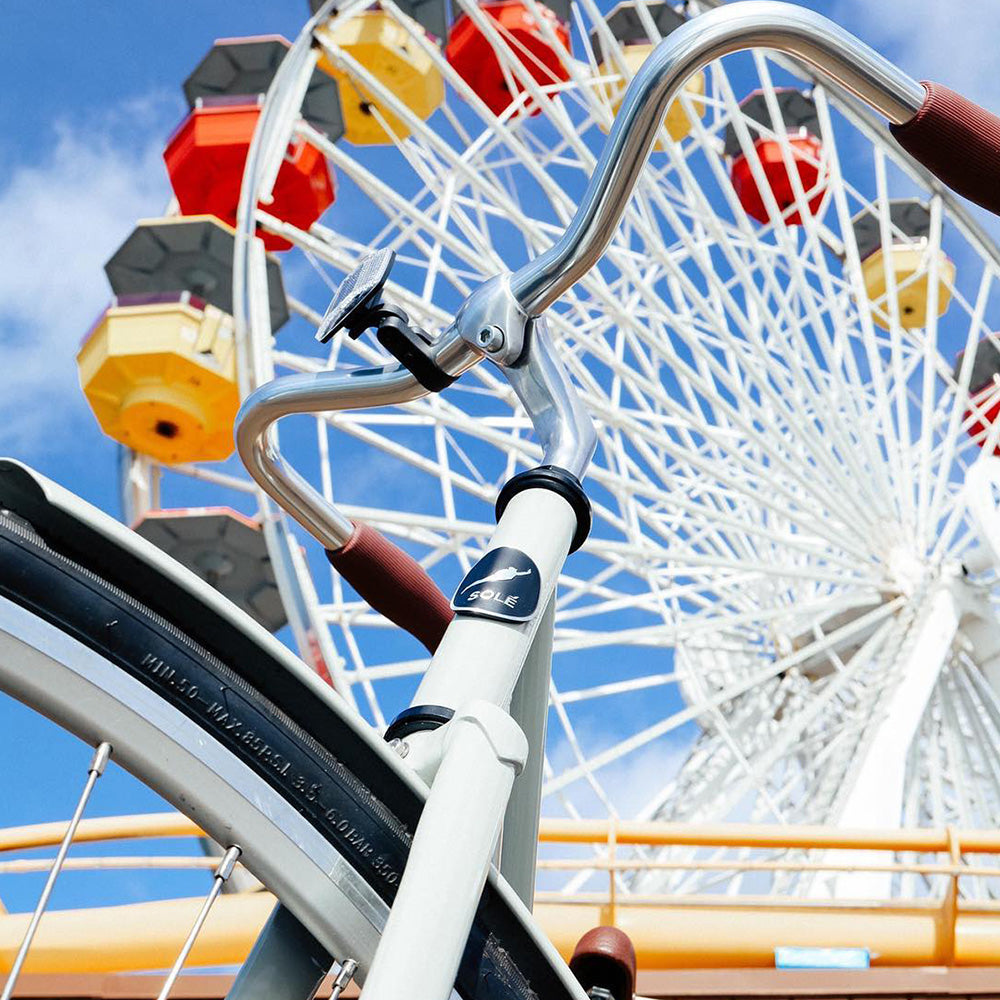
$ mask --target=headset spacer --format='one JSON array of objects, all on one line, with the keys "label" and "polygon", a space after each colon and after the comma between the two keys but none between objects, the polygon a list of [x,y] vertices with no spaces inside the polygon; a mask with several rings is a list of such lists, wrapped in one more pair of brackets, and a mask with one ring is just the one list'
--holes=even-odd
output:
[{"label": "headset spacer", "polygon": [[450,720],[454,714],[454,710],[448,707],[433,705],[421,705],[408,708],[399,713],[387,728],[384,738],[387,742],[397,739],[403,739],[415,732],[435,730]]},{"label": "headset spacer", "polygon": [[546,465],[522,472],[510,479],[501,490],[496,501],[496,519],[499,521],[510,500],[519,493],[529,489],[546,489],[556,493],[568,502],[576,515],[577,525],[569,551],[574,552],[585,542],[590,532],[592,520],[591,504],[581,483],[573,474],[558,466]]}]

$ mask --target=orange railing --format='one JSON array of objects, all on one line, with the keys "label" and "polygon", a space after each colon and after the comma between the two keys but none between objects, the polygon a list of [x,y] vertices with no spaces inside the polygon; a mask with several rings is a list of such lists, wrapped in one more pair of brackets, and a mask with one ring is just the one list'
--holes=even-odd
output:
[{"label": "orange railing", "polygon": [[[777,945],[866,946],[880,965],[1000,965],[1000,901],[963,898],[963,880],[972,877],[988,880],[1000,878],[1000,832],[956,829],[865,830],[737,824],[682,824],[544,819],[540,831],[542,880],[579,871],[590,874],[586,889],[569,893],[547,889],[536,894],[536,915],[561,950],[568,951],[584,931],[598,923],[617,923],[633,937],[642,964],[648,968],[772,966]],[[187,930],[198,900],[171,901],[47,913],[33,952],[35,971],[119,971],[167,965]],[[724,893],[627,892],[620,876],[655,871],[733,874],[791,872],[877,872],[935,877],[942,891],[913,898],[825,899]],[[265,893],[225,896],[192,961],[196,964],[224,964],[241,960],[273,902]],[[75,844],[201,835],[196,825],[176,813],[95,819],[81,823]],[[4,859],[1,855],[57,845],[66,827],[63,823],[0,830],[0,874],[45,868],[44,858]],[[211,867],[214,860],[195,855],[90,857],[76,848],[69,856],[74,868],[155,867]],[[10,962],[26,915],[0,916],[0,972]],[[584,857],[552,857],[553,845],[591,847]],[[141,926],[141,942],[130,941],[120,929]],[[667,848],[686,848],[683,857],[664,852]],[[760,858],[760,852],[794,852]],[[646,847],[645,857],[632,853]]]}]

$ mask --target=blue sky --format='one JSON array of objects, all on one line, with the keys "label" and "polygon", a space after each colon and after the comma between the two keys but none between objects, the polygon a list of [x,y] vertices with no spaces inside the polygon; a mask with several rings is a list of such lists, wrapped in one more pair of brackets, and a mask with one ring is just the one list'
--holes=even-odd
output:
[{"label": "blue sky", "polygon": [[[115,508],[114,447],[99,433],[77,389],[73,356],[80,338],[106,302],[108,291],[100,268],[140,215],[159,215],[170,194],[160,158],[163,141],[185,112],[180,84],[216,37],[271,32],[294,36],[307,7],[305,0],[252,0],[240,4],[194,0],[182,4],[113,2],[88,6],[85,17],[67,0],[45,5],[45,20],[33,0],[4,0],[1,23],[7,43],[0,69],[0,222],[0,339],[6,362],[0,371],[0,451],[24,458],[108,509]],[[989,106],[1000,107],[1000,84],[981,40],[1000,34],[1000,6],[989,0],[966,2],[957,18],[954,7],[925,0],[839,0],[835,3],[811,0],[808,5],[834,17],[882,49],[916,76],[940,79]]]},{"label": "blue sky", "polygon": [[[116,448],[98,429],[77,387],[74,356],[79,342],[110,296],[101,266],[141,216],[160,215],[170,196],[160,150],[186,110],[180,84],[217,37],[277,32],[293,36],[309,10],[306,2],[221,2],[75,4],[61,1],[42,10],[35,2],[10,0],[0,13],[4,55],[0,68],[0,219],[4,234],[0,262],[0,452],[25,461],[117,515]],[[0,741],[6,762],[0,782],[0,826],[65,818],[71,811],[89,755],[87,749],[5,698],[0,701]],[[63,879],[53,901],[57,907],[81,905],[87,901],[128,902],[149,897],[151,882],[141,873],[106,876],[74,873]],[[113,766],[101,781],[91,815],[158,810],[162,804]],[[0,878],[0,899],[11,911],[32,907],[43,877],[29,875]],[[171,878],[170,892],[183,895],[200,891],[204,874]],[[197,853],[196,844],[146,844],[151,853]]]},{"label": "blue sky", "polygon": [[36,4],[15,0],[4,4],[2,22],[7,43],[0,73],[0,214],[6,234],[0,254],[0,341],[8,361],[0,378],[0,449],[32,462],[105,507],[114,507],[114,447],[100,435],[76,387],[73,359],[78,342],[109,297],[101,267],[140,216],[160,215],[170,194],[160,155],[166,137],[185,112],[181,83],[217,37],[276,32],[293,35],[308,9],[305,2],[210,3],[113,3],[90,6],[82,18],[79,6],[63,1],[49,7],[44,21]]},{"label": "blue sky", "polygon": [[[180,83],[217,37],[277,32],[293,37],[308,10],[306,0],[187,1],[183,4],[134,0],[82,5],[61,0],[41,6],[34,0],[4,0],[0,20],[5,55],[0,64],[0,301],[0,451],[25,461],[117,515],[116,447],[100,433],[77,387],[74,360],[76,346],[109,297],[101,266],[141,216],[160,215],[170,195],[160,156],[164,140],[185,112]],[[993,49],[982,40],[1000,37],[1000,7],[995,0],[971,0],[960,7],[924,0],[813,0],[807,5],[831,15],[879,47],[917,77],[935,78],[994,108],[1000,108],[1000,78],[995,74]],[[68,760],[85,766],[87,753],[64,742],[38,766],[31,749],[43,733],[35,720],[0,703],[0,746],[32,760],[32,781],[21,779],[19,766],[0,771],[0,825],[64,817],[71,809],[76,781],[65,780],[60,767]],[[124,779],[109,775],[97,812],[109,813],[156,807]],[[0,880],[0,897],[13,909],[29,907],[39,879]],[[65,906],[91,897],[93,881],[78,875],[56,901]],[[139,877],[118,879],[115,898],[133,898],[146,888]]]}]

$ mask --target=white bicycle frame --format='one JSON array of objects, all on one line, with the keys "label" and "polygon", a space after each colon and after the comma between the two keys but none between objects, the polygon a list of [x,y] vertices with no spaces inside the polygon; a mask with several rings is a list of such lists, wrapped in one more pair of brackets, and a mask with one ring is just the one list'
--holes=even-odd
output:
[{"label": "white bicycle frame", "polygon": [[[531,488],[512,496],[488,547],[509,546],[527,554],[538,568],[542,587],[535,615],[523,624],[458,614],[447,630],[418,689],[414,704],[454,709],[453,719],[435,730],[405,737],[406,759],[431,788],[401,884],[363,990],[366,1000],[394,1000],[413,993],[418,980],[420,1000],[447,1000],[496,847],[515,777],[532,749],[540,760],[545,714],[535,702],[546,698],[552,623],[550,604],[577,526],[577,515],[567,498],[546,489]],[[585,195],[568,229],[553,247],[512,274],[496,276],[475,290],[430,350],[439,369],[455,378],[485,358],[497,365],[517,393],[544,448],[543,464],[557,466],[582,480],[595,448],[595,430],[550,342],[541,314],[598,261],[611,239],[655,140],[668,105],[689,77],[718,57],[744,48],[765,47],[797,57],[898,124],[909,121],[924,103],[925,89],[863,43],[819,14],[776,0],[747,0],[697,16],[658,44],[630,84]],[[428,394],[407,369],[395,364],[360,372],[289,376],[261,386],[247,398],[236,424],[240,457],[261,487],[329,550],[343,546],[354,529],[350,521],[286,464],[279,452],[273,426],[282,415],[397,404]],[[276,131],[280,107],[300,97],[312,66],[305,40],[328,15],[332,1],[317,11],[279,71],[247,162],[236,265],[237,322],[250,331],[250,342],[266,343],[267,304],[246,298],[251,285],[258,295],[267,283],[247,280],[251,269],[263,267],[263,250],[253,236],[253,205],[267,199],[273,178],[262,165],[266,149],[283,149],[288,137]],[[539,801],[537,776],[519,799],[518,835],[516,843],[504,845],[505,868],[530,907]],[[508,714],[518,681],[533,696],[519,701],[518,720]],[[527,740],[518,723],[533,718]]]}]

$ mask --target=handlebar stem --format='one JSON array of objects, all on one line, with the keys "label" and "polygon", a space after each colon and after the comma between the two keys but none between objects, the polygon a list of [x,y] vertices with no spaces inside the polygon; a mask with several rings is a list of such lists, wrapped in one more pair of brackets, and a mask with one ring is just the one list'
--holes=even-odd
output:
[{"label": "handlebar stem", "polygon": [[583,404],[578,393],[570,384],[566,370],[551,341],[544,319],[539,316],[528,329],[523,362],[506,368],[506,377],[523,405],[543,449],[542,464],[558,466],[582,480],[593,456],[596,445],[596,432],[592,419]]}]

